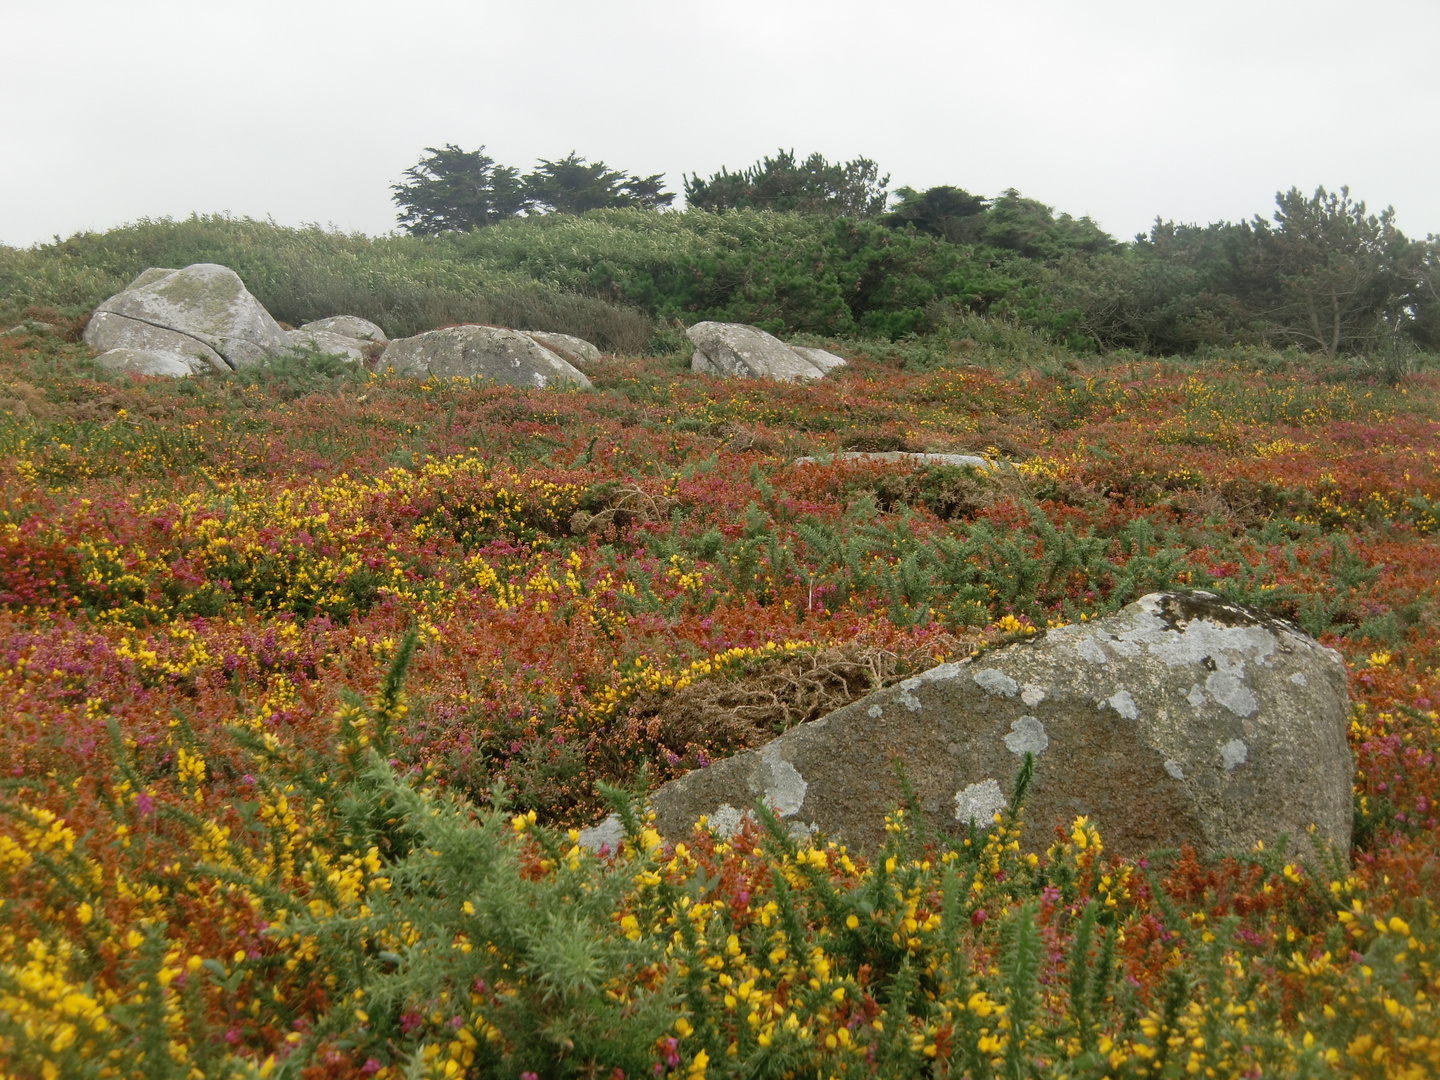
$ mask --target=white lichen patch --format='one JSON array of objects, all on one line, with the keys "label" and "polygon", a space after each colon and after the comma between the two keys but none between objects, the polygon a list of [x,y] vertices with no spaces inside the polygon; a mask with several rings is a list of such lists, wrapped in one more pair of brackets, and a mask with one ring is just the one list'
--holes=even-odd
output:
[{"label": "white lichen patch", "polygon": [[883,708],[878,704],[873,704],[867,711],[867,716],[871,719],[877,719],[883,716]]},{"label": "white lichen patch", "polygon": [[1245,742],[1239,739],[1234,739],[1220,747],[1220,754],[1223,766],[1227,772],[1246,762],[1248,757],[1248,748]]},{"label": "white lichen patch", "polygon": [[707,816],[707,825],[717,837],[728,838],[734,835],[740,828],[747,814],[740,811],[727,803],[723,803],[714,812]]},{"label": "white lichen patch", "polygon": [[1289,681],[1293,684],[1300,687],[1304,687],[1308,685],[1308,681],[1304,673],[1297,671],[1290,676]]},{"label": "white lichen patch", "polygon": [[1123,719],[1134,720],[1138,718],[1138,709],[1133,697],[1128,690],[1122,689],[1107,699],[1110,705]]},{"label": "white lichen patch", "polygon": [[989,668],[976,670],[972,677],[974,682],[988,693],[1009,698],[1014,697],[1019,691],[1019,684],[1014,679],[997,669]]},{"label": "white lichen patch", "polygon": [[956,793],[955,798],[956,809],[955,817],[958,822],[967,823],[974,821],[979,827],[988,827],[993,821],[994,815],[1006,807],[1008,802],[997,781],[991,777],[978,783],[972,784]]},{"label": "white lichen patch", "polygon": [[1106,664],[1108,659],[1104,649],[1098,640],[1093,637],[1085,637],[1076,647],[1076,653],[1082,659],[1092,664],[1101,665]]},{"label": "white lichen patch", "polygon": [[949,680],[957,677],[963,672],[963,664],[948,661],[924,672],[916,678],[923,682],[931,682]]},{"label": "white lichen patch", "polygon": [[1258,703],[1253,693],[1243,682],[1243,665],[1240,665],[1240,674],[1218,670],[1210,674],[1206,681],[1205,688],[1216,701],[1236,715],[1243,718],[1254,714],[1258,708]]},{"label": "white lichen patch", "polygon": [[1167,773],[1176,780],[1185,780],[1185,775],[1183,769],[1179,762],[1172,759],[1164,761],[1164,767]]},{"label": "white lichen patch", "polygon": [[1204,692],[1198,684],[1192,684],[1186,699],[1194,708],[1198,709],[1204,706],[1208,700]]},{"label": "white lichen patch", "polygon": [[1010,733],[1004,736],[1004,741],[1008,749],[1018,756],[1028,752],[1038,757],[1048,746],[1048,736],[1043,724],[1036,717],[1026,715],[1012,722]]},{"label": "white lichen patch", "polygon": [[788,817],[798,813],[803,805],[808,788],[808,784],[796,768],[781,756],[781,744],[776,740],[766,745],[760,752],[760,762],[763,781],[763,793],[767,804],[773,806],[780,817]]},{"label": "white lichen patch", "polygon": [[1039,705],[1047,696],[1046,690],[1033,684],[1026,684],[1023,689],[1021,695],[1022,702],[1028,707],[1033,708]]},{"label": "white lichen patch", "polygon": [[919,711],[922,707],[922,701],[911,692],[921,684],[921,679],[913,678],[901,683],[900,688],[899,700],[909,711],[914,712]]}]

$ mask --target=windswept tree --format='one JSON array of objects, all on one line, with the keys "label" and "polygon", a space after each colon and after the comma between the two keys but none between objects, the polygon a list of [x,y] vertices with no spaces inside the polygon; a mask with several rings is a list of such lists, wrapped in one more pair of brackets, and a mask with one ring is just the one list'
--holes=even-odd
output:
[{"label": "windswept tree", "polygon": [[524,190],[534,206],[548,212],[579,214],[592,209],[633,207],[647,210],[671,205],[676,195],[662,191],[663,174],[642,177],[611,169],[602,161],[591,163],[573,151],[559,161],[541,160],[535,170],[524,178]]},{"label": "windswept tree", "polygon": [[920,232],[938,236],[952,243],[976,242],[980,226],[989,204],[986,199],[953,186],[942,185],[929,188],[922,192],[907,186],[899,188],[895,193],[898,202],[883,220],[886,225],[897,229],[911,224]]},{"label": "windswept tree", "polygon": [[880,176],[876,162],[862,156],[845,163],[830,163],[818,152],[799,163],[793,150],[782,150],[746,169],[732,174],[725,167],[706,180],[694,173],[683,182],[689,207],[710,211],[751,208],[850,218],[876,217],[886,209],[889,175]]},{"label": "windswept tree", "polygon": [[535,171],[522,176],[516,168],[500,165],[484,153],[485,147],[470,152],[448,143],[443,149],[427,148],[425,158],[404,173],[408,182],[392,185],[393,199],[400,206],[399,223],[412,234],[434,234],[450,231],[467,231],[530,213],[583,213],[591,209],[628,207],[655,209],[670,205],[676,196],[663,190],[663,173],[644,177],[611,169],[602,161],[590,163],[573,152],[556,161],[540,160]]},{"label": "windswept tree", "polygon": [[392,185],[392,198],[400,206],[399,223],[411,234],[428,235],[451,231],[466,231],[517,216],[534,204],[517,169],[496,164],[484,151],[484,145],[474,151],[466,151],[448,142],[443,149],[426,148],[426,157],[404,172],[408,182]]},{"label": "windswept tree", "polygon": [[1394,208],[1388,207],[1378,215],[1367,212],[1366,203],[1351,199],[1347,186],[1335,193],[1320,187],[1307,199],[1296,187],[1277,195],[1273,226],[1257,218],[1255,224],[1263,267],[1273,281],[1273,301],[1267,316],[1275,333],[1331,357],[1343,352],[1362,351],[1410,320],[1421,252],[1394,226]]}]

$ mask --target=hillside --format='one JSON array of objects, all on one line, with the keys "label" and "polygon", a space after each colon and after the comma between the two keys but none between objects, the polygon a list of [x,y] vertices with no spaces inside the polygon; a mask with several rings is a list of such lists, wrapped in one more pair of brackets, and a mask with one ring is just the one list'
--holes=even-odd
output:
[{"label": "hillside", "polygon": [[[1436,897],[1440,378],[1378,369],[1244,347],[1189,360],[1068,351],[1041,327],[968,311],[923,339],[847,341],[848,367],[808,386],[727,382],[690,374],[672,320],[724,313],[842,340],[875,312],[930,311],[916,293],[856,312],[844,276],[773,275],[844,227],[780,215],[613,214],[493,227],[468,236],[374,240],[219,219],[149,224],[0,256],[6,302],[79,315],[144,266],[225,261],[287,322],[353,310],[397,334],[483,314],[595,335],[618,353],[589,367],[594,393],[388,378],[307,356],[230,376],[125,381],[55,333],[0,336],[0,703],[0,1070],[22,1077],[251,1077],[1313,1076],[1418,1077],[1440,1071]],[[627,797],[947,660],[1109,613],[1150,590],[1199,586],[1288,618],[1342,653],[1351,677],[1355,815],[1352,848],[1303,859],[1281,849],[1112,856],[1102,821],[1038,821],[1055,839],[1031,859],[1019,850],[1023,797],[971,840],[943,844],[898,808],[886,848],[867,857],[775,828],[663,845]],[[985,453],[1014,471],[836,462],[797,466],[795,458],[845,449]],[[889,254],[925,275],[972,273],[979,250],[890,233]],[[1014,258],[983,269],[1013,297],[1044,285],[1043,263]],[[576,833],[615,807],[629,823],[619,851],[582,849]]]}]

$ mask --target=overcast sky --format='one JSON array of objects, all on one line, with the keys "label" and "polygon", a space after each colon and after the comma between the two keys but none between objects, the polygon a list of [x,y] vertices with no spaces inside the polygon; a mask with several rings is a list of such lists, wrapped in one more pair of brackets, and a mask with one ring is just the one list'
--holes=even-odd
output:
[{"label": "overcast sky", "polygon": [[147,217],[224,212],[380,234],[396,225],[389,187],[426,147],[452,142],[522,168],[572,150],[632,173],[664,172],[677,192],[683,173],[742,167],[782,146],[842,159],[866,154],[891,174],[893,187],[952,184],[990,196],[1011,186],[1127,238],[1159,216],[1197,222],[1270,214],[1277,188],[1348,185],[1375,210],[1392,203],[1407,234],[1440,233],[1440,3],[1435,0],[1172,2],[971,0],[650,2],[646,0],[247,2],[228,0],[0,0],[0,34],[7,42],[0,86],[0,243],[22,245]]}]

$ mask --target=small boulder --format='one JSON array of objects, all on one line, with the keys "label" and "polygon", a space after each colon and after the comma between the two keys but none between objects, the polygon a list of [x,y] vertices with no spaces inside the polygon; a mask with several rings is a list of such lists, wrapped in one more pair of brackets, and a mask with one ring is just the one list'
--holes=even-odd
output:
[{"label": "small boulder", "polygon": [[367,342],[385,342],[389,340],[380,326],[368,320],[356,316],[338,315],[308,322],[302,325],[297,332],[321,332],[330,333]]},{"label": "small boulder", "polygon": [[982,831],[1005,804],[1026,752],[1036,759],[1020,844],[1028,851],[1044,851],[1056,827],[1088,815],[1111,852],[1130,856],[1189,843],[1202,852],[1245,851],[1288,834],[1292,852],[1313,855],[1317,839],[1348,853],[1351,827],[1353,764],[1346,740],[1348,701],[1345,669],[1338,655],[1282,620],[1199,591],[1152,594],[1103,619],[1049,631],[959,663],[944,664],[785,733],[763,747],[698,769],[657,789],[650,800],[662,835],[682,839],[702,814],[720,832],[732,831],[760,796],[767,800],[795,833],[820,832],[867,850],[883,844],[885,815],[903,799],[887,763],[899,761],[930,826],[958,841],[974,823]]},{"label": "small boulder", "polygon": [[822,371],[827,373],[837,367],[844,366],[847,362],[844,358],[820,348],[791,345],[790,349]]},{"label": "small boulder", "polygon": [[512,330],[480,325],[463,325],[443,328],[391,342],[380,362],[401,374],[421,376],[431,374],[441,377],[478,377],[508,385],[543,388],[571,384],[588,390],[592,384],[581,371],[524,333]]},{"label": "small boulder", "polygon": [[785,382],[822,378],[829,368],[811,360],[773,336],[753,326],[706,321],[695,324],[685,332],[695,347],[691,367],[693,372],[740,378],[762,378]]},{"label": "small boulder", "polygon": [[195,264],[180,270],[153,268],[146,270],[121,292],[100,304],[85,331],[84,341],[100,352],[123,347],[149,351],[190,352],[189,347],[178,349],[158,345],[152,330],[166,331],[192,339],[223,359],[226,368],[239,368],[288,351],[291,343],[266,310],[245,288],[240,278],[229,268],[215,264]]},{"label": "small boulder", "polygon": [[570,335],[553,332],[534,331],[523,332],[544,347],[560,356],[574,367],[582,369],[588,364],[601,358],[602,354],[599,348],[587,340]]},{"label": "small boulder", "polygon": [[137,374],[166,376],[180,378],[198,374],[214,366],[213,362],[197,356],[185,356],[175,352],[157,351],[122,347],[106,351],[95,358],[98,364],[110,370]]},{"label": "small boulder", "polygon": [[388,341],[383,331],[378,325],[355,316],[334,316],[306,323],[296,330],[285,332],[293,348],[312,349],[323,353],[345,355],[354,361],[361,362],[381,355]]}]

